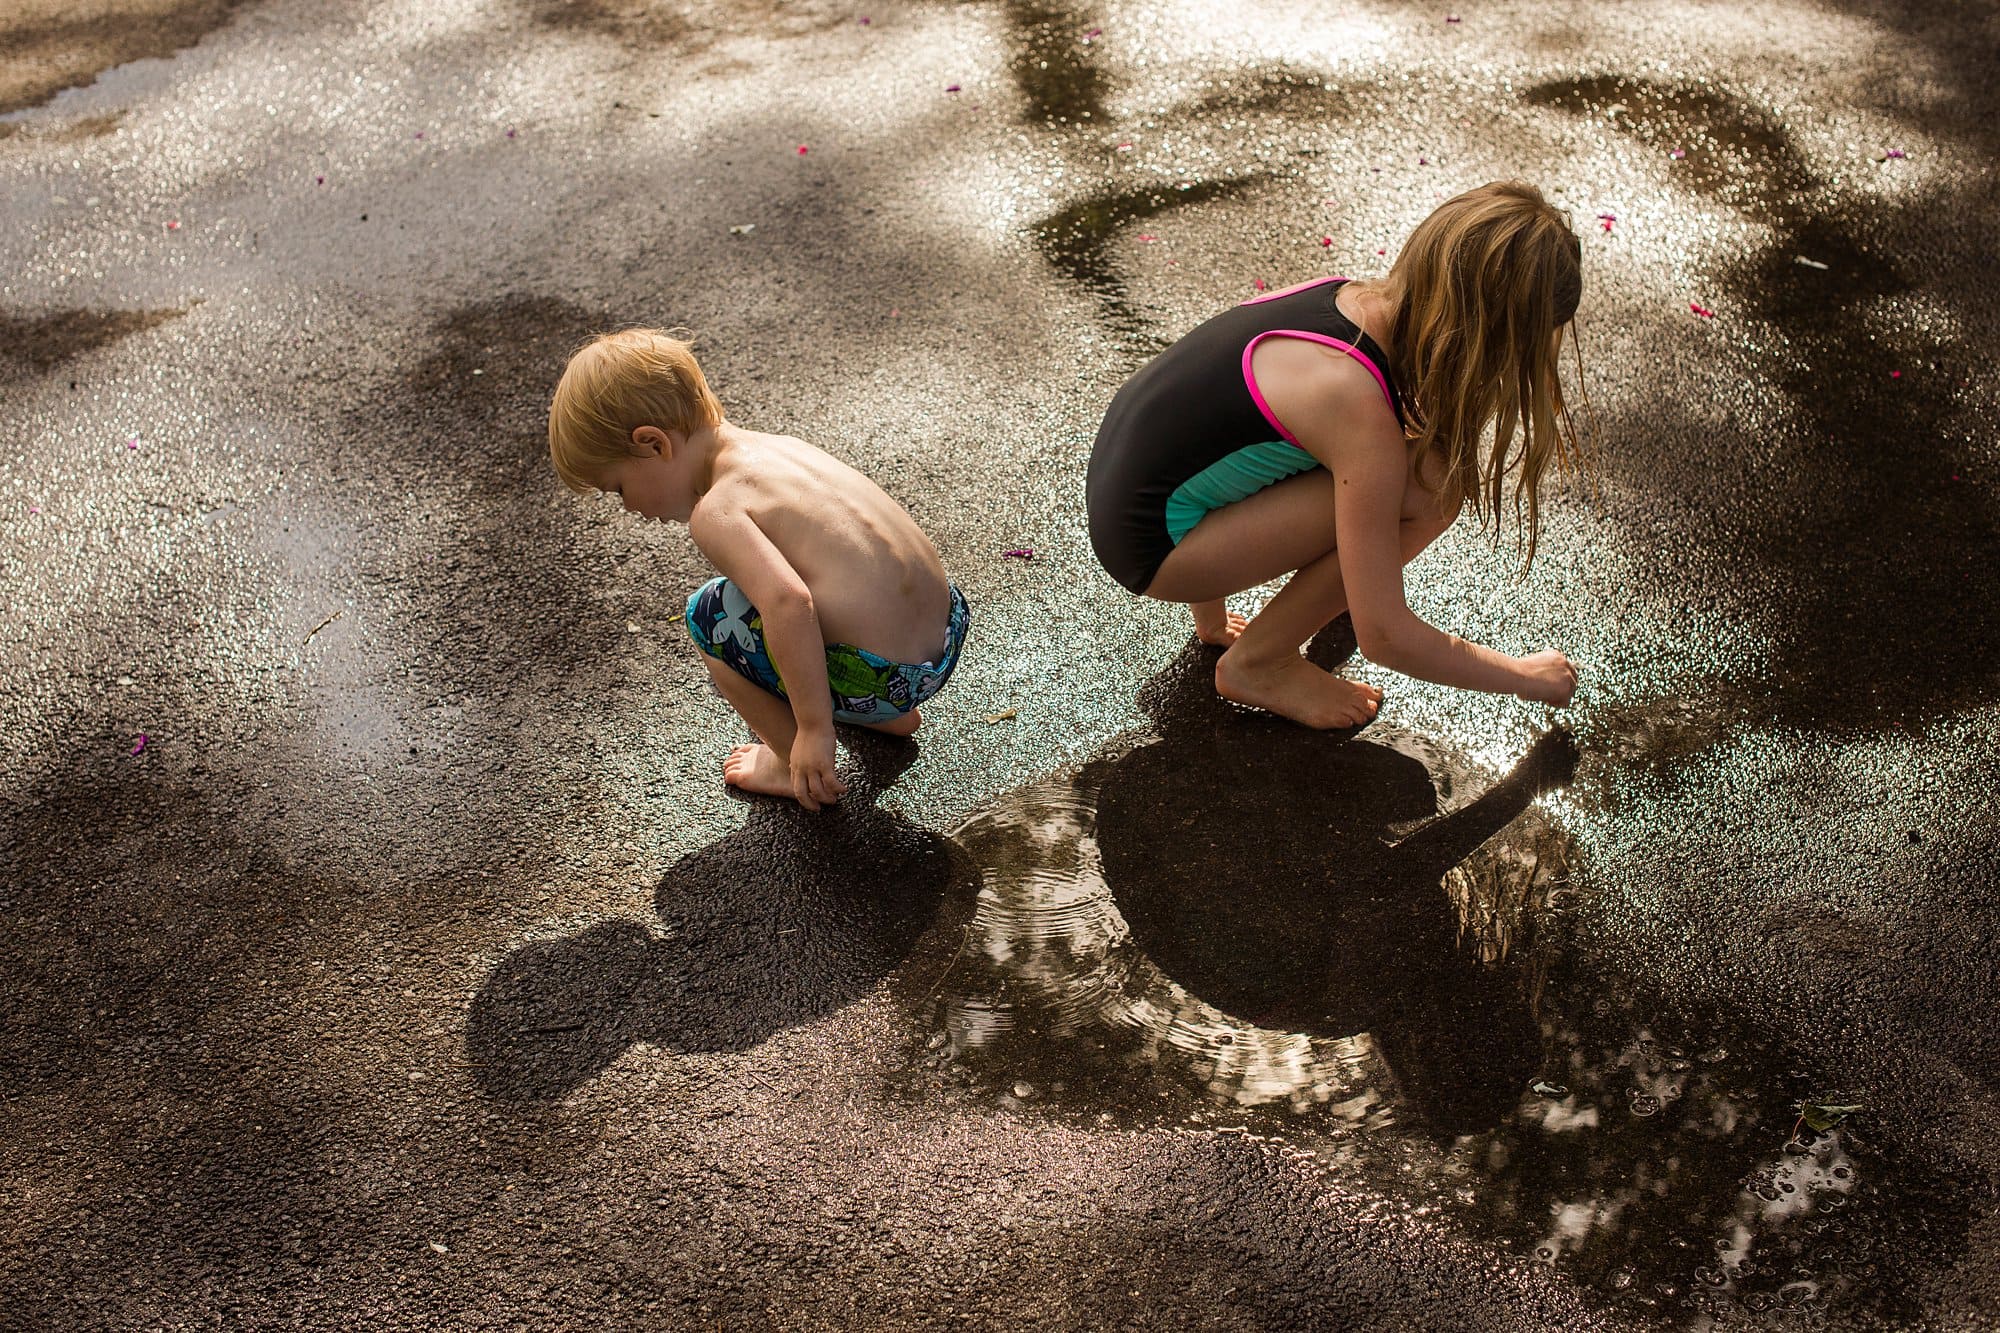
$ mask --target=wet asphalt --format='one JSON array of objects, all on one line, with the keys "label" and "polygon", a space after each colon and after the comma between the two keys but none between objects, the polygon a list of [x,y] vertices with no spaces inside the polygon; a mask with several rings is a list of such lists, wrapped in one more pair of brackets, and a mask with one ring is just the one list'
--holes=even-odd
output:
[{"label": "wet asphalt", "polygon": [[[625,0],[49,7],[0,21],[0,574],[0,1327],[1984,1328],[2000,1326],[1997,727],[1996,19],[1980,4],[1339,5],[749,4],[700,9]],[[1373,274],[1440,197],[1518,174],[1571,210],[1586,241],[1582,335],[1599,468],[1550,504],[1534,569],[1460,525],[1409,570],[1411,604],[1438,625],[1513,652],[1559,645],[1582,664],[1568,715],[1395,678],[1359,660],[1341,623],[1313,651],[1389,691],[1374,725],[1326,737],[1217,705],[1182,612],[1130,598],[1095,567],[1082,526],[1082,471],[1099,412],[1130,369],[1225,302],[1323,273]],[[588,333],[633,322],[689,328],[734,419],[816,440],[876,476],[932,534],[976,611],[967,657],[913,745],[849,738],[850,798],[826,817],[724,791],[718,765],[739,732],[684,640],[678,609],[707,571],[684,534],[563,494],[545,462],[543,405],[565,353]]]}]

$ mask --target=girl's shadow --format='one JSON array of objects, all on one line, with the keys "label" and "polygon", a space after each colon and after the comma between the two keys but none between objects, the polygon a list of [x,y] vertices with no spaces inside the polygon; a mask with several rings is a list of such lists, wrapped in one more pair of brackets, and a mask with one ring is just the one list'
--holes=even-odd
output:
[{"label": "girl's shadow", "polygon": [[[1540,1036],[1516,965],[1480,959],[1441,880],[1545,791],[1568,781],[1575,767],[1574,745],[1565,731],[1540,738],[1513,770],[1470,802],[1439,816],[1439,784],[1426,761],[1360,733],[1319,733],[1219,702],[1209,682],[1214,654],[1192,648],[1141,694],[1161,739],[1117,759],[1100,789],[1097,834],[1106,881],[1136,944],[1162,971],[1197,997],[1253,1024],[1331,1037],[1369,1033],[1418,1111],[1443,1134],[1489,1128],[1511,1109],[1540,1058]],[[1311,654],[1324,666],[1343,656],[1337,630]]]},{"label": "girl's shadow", "polygon": [[778,1031],[835,1011],[865,994],[902,961],[936,914],[952,869],[948,840],[878,808],[877,797],[915,756],[916,744],[868,733],[842,733],[858,768],[838,806],[814,815],[787,801],[753,797],[745,826],[670,867],[657,888],[657,921],[609,920],[567,936],[522,945],[504,959],[471,1002],[466,1043],[477,1081],[488,1096],[529,1104],[559,1099],[642,1041],[674,1052],[746,1050]]}]

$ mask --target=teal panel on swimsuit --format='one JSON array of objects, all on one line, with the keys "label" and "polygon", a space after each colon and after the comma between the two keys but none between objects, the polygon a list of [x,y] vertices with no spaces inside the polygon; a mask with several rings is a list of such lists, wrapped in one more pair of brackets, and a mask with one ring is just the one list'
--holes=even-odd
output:
[{"label": "teal panel on swimsuit", "polygon": [[1177,545],[1207,513],[1243,499],[1269,486],[1320,465],[1317,460],[1304,450],[1284,441],[1269,441],[1238,449],[1184,482],[1170,495],[1164,511],[1169,537]]}]

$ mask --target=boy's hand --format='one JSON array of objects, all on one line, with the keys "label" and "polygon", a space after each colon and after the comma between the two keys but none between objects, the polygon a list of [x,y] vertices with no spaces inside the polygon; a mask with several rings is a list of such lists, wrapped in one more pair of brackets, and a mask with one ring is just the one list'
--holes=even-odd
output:
[{"label": "boy's hand", "polygon": [[1522,678],[1515,692],[1520,699],[1563,707],[1571,702],[1577,683],[1577,671],[1562,652],[1546,650],[1518,660]]},{"label": "boy's hand", "polygon": [[849,789],[835,771],[835,739],[831,728],[809,730],[801,728],[796,735],[790,751],[790,772],[794,797],[806,810],[817,811],[825,804],[832,804]]}]

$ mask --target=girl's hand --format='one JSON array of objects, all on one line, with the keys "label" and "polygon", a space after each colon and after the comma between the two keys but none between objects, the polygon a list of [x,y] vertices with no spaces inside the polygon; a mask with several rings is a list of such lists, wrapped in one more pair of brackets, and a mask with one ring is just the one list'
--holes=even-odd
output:
[{"label": "girl's hand", "polygon": [[1577,671],[1562,652],[1554,650],[1546,650],[1517,660],[1521,670],[1521,680],[1515,692],[1520,699],[1563,707],[1571,702],[1577,683]]},{"label": "girl's hand", "polygon": [[832,804],[849,789],[835,772],[835,737],[830,727],[822,731],[801,729],[795,737],[790,753],[790,773],[794,797],[806,810],[817,811],[825,804]]}]

